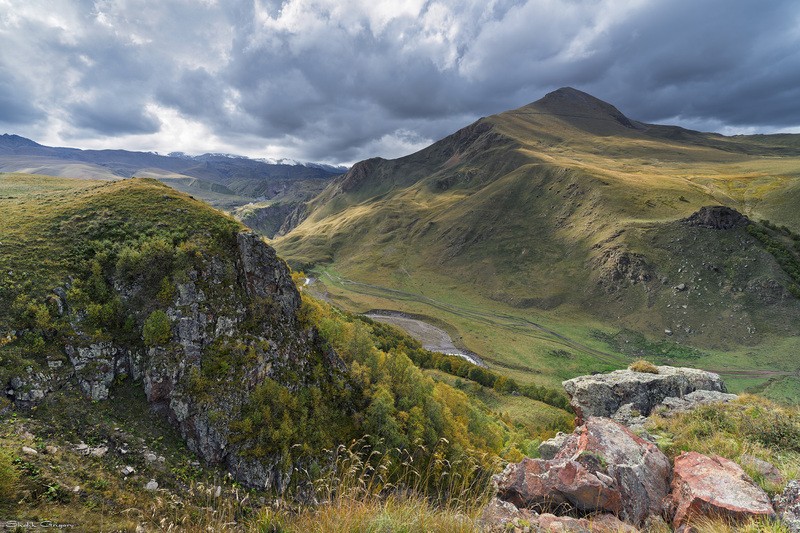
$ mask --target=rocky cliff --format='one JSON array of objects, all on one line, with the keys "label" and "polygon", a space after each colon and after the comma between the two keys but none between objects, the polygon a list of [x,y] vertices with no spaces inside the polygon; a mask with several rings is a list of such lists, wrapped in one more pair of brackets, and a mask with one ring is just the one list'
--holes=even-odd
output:
[{"label": "rocky cliff", "polygon": [[[177,269],[177,260],[154,265],[132,276],[119,275],[119,269],[107,280],[113,294],[108,301],[119,301],[142,336],[103,335],[93,331],[91,304],[81,303],[81,287],[70,286],[55,290],[51,297],[70,326],[63,345],[63,354],[47,356],[38,367],[31,365],[20,369],[5,386],[6,395],[21,407],[30,407],[64,386],[76,386],[92,400],[106,400],[118,379],[140,380],[152,407],[162,412],[178,428],[190,449],[208,464],[225,465],[241,483],[259,488],[280,487],[286,482],[287,466],[279,454],[254,456],[252,443],[232,435],[230,423],[238,419],[242,409],[256,388],[268,378],[289,389],[337,376],[344,368],[334,353],[322,347],[315,330],[301,325],[296,315],[302,301],[285,263],[256,234],[242,232],[229,239],[230,255],[194,253]],[[161,279],[162,285],[154,301],[151,279]],[[325,372],[312,375],[312,367],[324,367]]]}]

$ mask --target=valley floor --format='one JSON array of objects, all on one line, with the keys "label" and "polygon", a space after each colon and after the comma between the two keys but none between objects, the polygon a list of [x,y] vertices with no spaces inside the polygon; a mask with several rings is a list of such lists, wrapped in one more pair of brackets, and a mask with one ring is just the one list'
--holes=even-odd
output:
[{"label": "valley floor", "polygon": [[575,310],[547,312],[511,308],[500,303],[468,295],[444,284],[422,283],[407,277],[406,281],[386,280],[386,284],[351,279],[330,266],[314,271],[315,283],[304,288],[314,296],[322,297],[351,312],[366,312],[376,309],[390,309],[424,320],[431,326],[446,332],[458,350],[475,353],[493,369],[523,383],[559,386],[561,381],[583,374],[623,368],[639,357],[651,358],[658,363],[707,369],[722,375],[731,390],[755,392],[783,402],[796,403],[800,395],[800,337],[770,339],[756,346],[742,347],[733,351],[699,350],[674,342],[649,340],[638,334],[594,322]]}]

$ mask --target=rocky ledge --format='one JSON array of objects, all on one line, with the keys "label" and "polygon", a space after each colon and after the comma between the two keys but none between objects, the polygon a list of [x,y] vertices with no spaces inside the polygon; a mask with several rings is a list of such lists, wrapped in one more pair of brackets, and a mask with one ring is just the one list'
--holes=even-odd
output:
[{"label": "rocky ledge", "polygon": [[563,386],[570,398],[570,403],[580,422],[589,417],[595,416],[615,418],[629,426],[638,423],[655,411],[687,410],[698,404],[719,401],[729,401],[737,397],[728,393],[724,383],[718,374],[697,369],[666,366],[657,366],[657,373],[641,372],[630,370],[620,370],[605,374],[581,376],[562,382]]}]

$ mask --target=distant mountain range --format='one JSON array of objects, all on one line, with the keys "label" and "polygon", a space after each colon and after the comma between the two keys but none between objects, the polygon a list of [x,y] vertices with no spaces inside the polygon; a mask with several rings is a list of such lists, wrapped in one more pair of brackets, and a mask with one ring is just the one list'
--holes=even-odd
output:
[{"label": "distant mountain range", "polygon": [[[162,155],[156,153],[119,150],[86,150],[45,146],[18,135],[4,134],[0,136],[0,172],[18,172],[76,178],[117,179],[132,177],[152,177],[182,191],[195,195],[218,207],[231,211],[248,204],[256,203],[248,208],[247,213],[257,213],[261,219],[276,209],[281,212],[294,207],[297,201],[309,199],[322,190],[331,178],[345,172],[348,168],[312,163],[302,163],[291,160],[253,159],[236,155],[210,153],[192,156],[179,152]],[[280,208],[269,208],[278,203]]]}]

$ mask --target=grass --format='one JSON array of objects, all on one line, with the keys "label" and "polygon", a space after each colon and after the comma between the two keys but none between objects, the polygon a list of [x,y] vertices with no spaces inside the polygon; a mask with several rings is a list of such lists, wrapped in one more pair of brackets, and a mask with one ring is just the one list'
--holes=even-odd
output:
[{"label": "grass", "polygon": [[658,367],[652,363],[643,359],[641,359],[634,362],[629,365],[628,369],[635,372],[657,374],[659,373]]},{"label": "grass", "polygon": [[210,235],[233,234],[242,225],[201,202],[190,198],[151,179],[132,179],[116,181],[93,181],[18,174],[0,174],[0,209],[4,215],[0,221],[0,301],[0,318],[8,318],[5,314],[16,295],[23,292],[33,297],[45,294],[64,283],[68,275],[81,274],[86,262],[103,241],[133,240],[167,230],[173,235],[189,235],[202,227]]},{"label": "grass", "polygon": [[[150,410],[140,386],[132,383],[122,383],[115,388],[113,398],[106,402],[92,402],[74,391],[49,396],[42,405],[29,412],[7,412],[0,417],[0,481],[13,487],[14,499],[0,502],[3,519],[39,522],[46,520],[61,524],[74,524],[81,531],[134,530],[139,524],[153,531],[186,526],[187,531],[206,531],[208,526],[220,531],[242,530],[241,524],[254,514],[257,504],[249,493],[236,486],[224,472],[209,468],[202,469],[175,430],[159,415]],[[80,441],[92,446],[107,446],[109,451],[102,457],[85,456],[74,448]],[[148,492],[142,488],[151,478],[159,482],[158,492]],[[120,470],[122,466],[132,466],[136,472],[125,477]],[[39,455],[29,455],[22,452],[23,445],[37,450]],[[144,458],[148,452],[165,459],[151,462]],[[9,456],[13,470],[7,475],[5,459]],[[239,523],[238,528],[217,526],[225,523]]]},{"label": "grass", "polygon": [[[324,477],[314,482],[313,499],[322,503],[292,510],[265,508],[255,522],[258,530],[297,532],[313,531],[328,532],[366,531],[385,532],[403,531],[412,532],[442,531],[447,532],[465,532],[478,531],[477,516],[492,495],[488,479],[461,475],[466,470],[481,468],[478,464],[456,464],[441,460],[421,469],[413,460],[413,454],[408,453],[399,465],[390,457],[362,447],[362,443],[355,443],[349,447],[339,446],[332,458],[334,468]],[[431,483],[440,485],[442,493],[449,497],[435,502],[421,495]]]},{"label": "grass", "polygon": [[783,490],[782,484],[772,483],[741,459],[743,455],[750,455],[771,463],[780,471],[785,480],[796,479],[800,473],[800,408],[773,403],[762,397],[751,395],[741,395],[737,400],[728,404],[714,404],[697,408],[691,412],[668,418],[652,417],[648,422],[647,428],[656,438],[659,445],[671,458],[685,451],[695,451],[708,455],[719,455],[740,463],[747,473],[771,495]]}]

